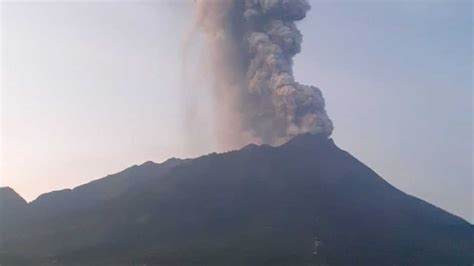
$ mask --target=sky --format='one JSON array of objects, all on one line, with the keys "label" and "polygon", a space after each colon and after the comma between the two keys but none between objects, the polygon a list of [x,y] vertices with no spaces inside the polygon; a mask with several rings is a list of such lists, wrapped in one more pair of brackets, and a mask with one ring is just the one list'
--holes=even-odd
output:
[{"label": "sky", "polygon": [[[205,106],[213,106],[208,82],[212,77],[194,77],[199,66],[199,38],[191,38],[191,51],[187,51],[183,44],[189,34],[192,21],[192,1],[170,0],[142,1],[1,1],[1,66],[1,135],[0,186],[10,186],[30,202],[42,193],[76,186],[149,160],[160,162],[171,157],[193,157],[214,151],[216,147],[212,141],[212,108],[199,112],[199,123],[186,124],[186,107],[191,97]],[[343,0],[329,1],[313,0],[307,18],[297,24],[304,35],[302,53],[296,56],[294,70],[297,81],[320,87],[326,100],[328,113],[335,125],[333,137],[338,146],[348,151],[404,192],[417,196],[466,219],[474,221],[473,195],[472,88],[472,1],[371,1]],[[187,62],[188,74],[183,74],[183,60]],[[193,76],[192,83],[182,76]]]}]

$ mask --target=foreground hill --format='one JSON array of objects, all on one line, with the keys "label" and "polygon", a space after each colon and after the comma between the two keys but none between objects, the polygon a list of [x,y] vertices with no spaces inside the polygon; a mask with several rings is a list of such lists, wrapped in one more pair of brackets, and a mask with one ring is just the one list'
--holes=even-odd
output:
[{"label": "foreground hill", "polygon": [[134,265],[138,264],[159,265],[473,265],[474,231],[471,224],[428,203],[399,191],[348,153],[338,148],[331,139],[307,134],[298,137],[279,147],[249,145],[240,150],[221,154],[212,154],[195,159],[182,160],[173,159],[161,164],[149,162],[73,189],[45,194],[28,205],[8,189],[0,190],[0,200],[6,190],[14,200],[0,204],[1,218],[7,214],[11,222],[0,223],[0,265],[49,265],[53,262],[57,265]]}]

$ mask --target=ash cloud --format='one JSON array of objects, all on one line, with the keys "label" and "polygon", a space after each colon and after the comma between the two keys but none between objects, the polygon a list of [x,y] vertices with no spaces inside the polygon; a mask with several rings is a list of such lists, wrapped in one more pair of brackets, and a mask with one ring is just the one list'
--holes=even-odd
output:
[{"label": "ash cloud", "polygon": [[306,0],[196,0],[195,28],[203,33],[214,79],[213,84],[216,101],[216,110],[218,114],[217,129],[219,141],[225,145],[234,146],[250,141],[272,144],[279,144],[298,134],[310,132],[331,136],[333,125],[325,110],[325,103],[321,92],[317,87],[301,84],[295,81],[292,68],[294,56],[301,51],[302,35],[294,22],[304,19],[311,6]]}]

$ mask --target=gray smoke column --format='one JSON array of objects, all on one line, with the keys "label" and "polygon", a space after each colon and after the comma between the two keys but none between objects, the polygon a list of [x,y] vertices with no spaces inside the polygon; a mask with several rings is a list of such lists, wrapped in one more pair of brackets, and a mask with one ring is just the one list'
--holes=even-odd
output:
[{"label": "gray smoke column", "polygon": [[308,132],[330,136],[334,127],[326,112],[324,99],[321,92],[317,87],[299,84],[295,81],[292,68],[294,56],[301,51],[302,35],[294,23],[303,19],[310,7],[306,0],[196,0],[196,27],[204,33],[214,79],[214,87],[219,115],[218,128],[223,142],[238,143],[253,138],[263,143],[276,144],[281,143],[296,135]]}]

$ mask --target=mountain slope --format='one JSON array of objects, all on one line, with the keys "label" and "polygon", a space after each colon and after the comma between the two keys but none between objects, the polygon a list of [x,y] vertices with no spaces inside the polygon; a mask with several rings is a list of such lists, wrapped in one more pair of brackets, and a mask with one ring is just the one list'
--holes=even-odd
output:
[{"label": "mountain slope", "polygon": [[14,222],[13,217],[17,217],[23,214],[27,207],[27,202],[19,195],[12,189],[8,187],[0,187],[0,217],[2,217],[0,224],[5,224],[3,225],[9,224]]},{"label": "mountain slope", "polygon": [[[67,264],[108,265],[145,263],[161,265],[313,265],[318,264],[341,265],[471,265],[473,261],[473,228],[471,224],[428,203],[399,191],[345,151],[340,150],[331,140],[320,136],[302,135],[279,147],[249,145],[239,151],[209,155],[179,163],[161,173],[149,171],[146,179],[136,185],[129,186],[116,196],[102,200],[81,209],[65,212],[55,218],[46,216],[20,229],[12,230],[8,236],[9,242],[1,247],[3,258],[37,262],[54,260]],[[30,204],[30,212],[34,214],[38,205]],[[18,237],[20,231],[24,237]]]},{"label": "mountain slope", "polygon": [[0,187],[0,200],[2,208],[8,209],[12,208],[21,208],[26,206],[27,202],[19,195],[12,189],[8,187]]},{"label": "mountain slope", "polygon": [[88,183],[77,187],[73,189],[66,189],[52,192],[41,195],[35,200],[30,203],[30,207],[35,214],[35,218],[43,217],[46,218],[67,213],[75,212],[89,208],[104,201],[111,200],[119,196],[126,191],[135,186],[139,186],[148,180],[156,178],[168,172],[168,171],[186,160],[172,158],[160,164],[149,161],[139,166],[135,165],[120,172]]}]

